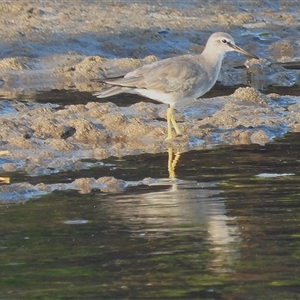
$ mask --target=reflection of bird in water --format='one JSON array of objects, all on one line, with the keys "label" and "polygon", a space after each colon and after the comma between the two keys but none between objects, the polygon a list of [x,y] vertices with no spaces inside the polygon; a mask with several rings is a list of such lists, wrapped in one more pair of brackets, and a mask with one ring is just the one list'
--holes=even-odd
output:
[{"label": "reflection of bird in water", "polygon": [[[200,251],[208,251],[212,254],[207,268],[216,272],[232,271],[233,267],[233,263],[239,256],[239,229],[236,225],[233,217],[228,216],[223,197],[219,194],[223,191],[217,188],[217,182],[199,182],[195,180],[183,180],[176,178],[176,166],[179,162],[180,157],[180,153],[176,153],[171,147],[168,151],[168,160],[169,178],[163,178],[154,180],[147,192],[143,189],[143,193],[136,193],[113,195],[114,202],[109,198],[107,199],[110,209],[110,213],[117,220],[122,219],[131,233],[133,239],[144,238],[154,241],[155,239],[177,237],[177,241],[183,245],[177,245],[180,249],[190,251],[193,246],[185,242],[191,238],[198,241]],[[175,254],[178,248],[166,248],[164,249],[152,247],[150,251],[147,255],[156,255],[155,253],[161,254],[165,251],[170,255],[173,250]],[[155,242],[151,245],[154,246]]]},{"label": "reflection of bird in water", "polygon": [[175,170],[178,162],[180,158],[181,153],[180,152],[176,152],[175,156],[173,148],[168,148],[168,167],[169,177],[170,179],[174,179],[176,178],[176,174]]},{"label": "reflection of bird in water", "polygon": [[112,87],[94,94],[99,98],[103,98],[122,93],[128,93],[137,94],[163,103],[168,104],[167,115],[168,134],[166,139],[172,139],[172,125],[177,135],[181,134],[180,130],[175,120],[173,113],[174,106],[178,103],[194,100],[198,98],[210,90],[215,83],[218,77],[224,55],[228,52],[233,51],[239,52],[253,58],[257,57],[235,45],[234,39],[229,34],[218,32],[211,35],[206,44],[204,51],[199,55],[183,55],[158,61],[143,66],[133,71],[128,73],[124,76],[97,80],[112,85]]},{"label": "reflection of bird in water", "polygon": [[[208,234],[207,241],[209,244],[210,251],[217,255],[212,259],[210,268],[220,272],[232,270],[231,263],[239,256],[237,250],[231,247],[239,242],[239,231],[238,227],[232,225],[228,226],[227,221],[234,221],[234,218],[228,217],[224,202],[222,198],[217,195],[221,192],[217,189],[215,189],[216,183],[212,182],[201,183],[194,181],[183,181],[176,178],[176,167],[180,159],[181,153],[170,147],[167,151],[168,155],[169,189],[164,191],[144,194],[143,198],[149,202],[149,206],[154,210],[154,202],[158,207],[155,213],[149,210],[149,216],[157,215],[156,219],[158,223],[161,222],[158,216],[161,215],[161,217],[174,220],[173,225],[192,223],[205,225]],[[168,180],[164,180],[164,184],[168,185]],[[168,209],[168,213],[164,210],[164,206]]]}]

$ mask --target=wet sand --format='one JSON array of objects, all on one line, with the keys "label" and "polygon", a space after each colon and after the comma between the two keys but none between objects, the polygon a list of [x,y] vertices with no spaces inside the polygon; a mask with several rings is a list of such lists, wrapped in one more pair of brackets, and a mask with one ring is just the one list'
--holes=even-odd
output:
[{"label": "wet sand", "polygon": [[4,82],[1,93],[10,98],[17,98],[19,94],[29,95],[39,90],[62,89],[74,88],[80,91],[96,91],[100,87],[90,82],[90,78],[121,75],[141,65],[159,59],[186,53],[200,53],[211,33],[218,31],[229,32],[235,39],[237,44],[262,58],[260,62],[251,62],[249,69],[239,69],[245,64],[245,57],[231,52],[225,59],[219,81],[228,86],[250,83],[256,87],[265,88],[270,85],[289,86],[299,83],[299,73],[297,69],[288,71],[276,63],[291,63],[299,61],[299,14],[300,4],[296,2],[283,2],[265,1],[262,8],[259,1],[245,1],[241,4],[228,2],[220,3],[211,2],[206,4],[190,2],[182,3],[174,1],[156,2],[106,1],[105,5],[98,1],[77,1],[71,4],[67,2],[31,1],[27,4],[22,1],[4,2],[0,3],[0,21],[3,25],[0,33],[1,41],[0,58],[1,78]]},{"label": "wet sand", "polygon": [[[299,132],[300,96],[282,96],[275,93],[265,95],[260,92],[272,87],[299,87],[300,74],[298,61],[300,51],[299,18],[300,3],[266,1],[262,8],[259,1],[244,2],[240,4],[211,2],[207,4],[188,2],[184,4],[176,2],[136,2],[120,1],[116,2],[86,1],[66,2],[31,1],[27,3],[20,1],[0,3],[0,21],[2,25],[0,55],[1,81],[1,150],[8,150],[10,154],[2,156],[0,168],[2,172],[24,171],[31,176],[49,175],[59,172],[87,168],[91,165],[81,161],[86,158],[99,160],[112,156],[163,152],[170,148],[180,152],[211,147],[217,144],[264,144],[286,132]],[[87,104],[59,105],[52,103],[35,103],[39,91],[70,90],[92,93],[104,87],[89,80],[93,78],[121,75],[139,66],[160,59],[186,53],[201,53],[209,35],[216,31],[226,31],[234,37],[238,45],[259,56],[261,60],[248,60],[240,54],[231,53],[225,58],[219,80],[223,86],[253,86],[240,88],[233,95],[202,99],[177,107],[176,117],[183,134],[166,143],[166,105],[142,102],[127,106],[117,106],[108,99],[106,103],[99,103],[97,98]]]}]

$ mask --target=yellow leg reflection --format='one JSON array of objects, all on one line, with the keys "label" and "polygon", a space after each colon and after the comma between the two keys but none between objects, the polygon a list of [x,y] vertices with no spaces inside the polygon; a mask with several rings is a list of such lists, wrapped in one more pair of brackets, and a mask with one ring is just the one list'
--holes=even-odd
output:
[{"label": "yellow leg reflection", "polygon": [[176,171],[176,166],[180,158],[181,153],[179,152],[178,151],[175,155],[172,148],[168,148],[168,167],[169,177],[170,179],[174,179],[176,178],[176,174],[175,169]]}]

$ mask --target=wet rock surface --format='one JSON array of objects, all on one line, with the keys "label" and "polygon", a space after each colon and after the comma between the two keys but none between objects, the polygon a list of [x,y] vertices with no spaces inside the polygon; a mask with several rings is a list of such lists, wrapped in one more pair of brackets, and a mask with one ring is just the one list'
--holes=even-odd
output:
[{"label": "wet rock surface", "polygon": [[[21,171],[33,177],[55,174],[62,172],[87,169],[98,164],[101,160],[113,156],[120,157],[131,154],[165,152],[169,147],[181,152],[211,147],[216,144],[264,144],[290,131],[299,132],[300,97],[293,95],[265,94],[258,92],[274,86],[285,87],[298,87],[300,78],[299,65],[299,4],[295,2],[276,2],[268,1],[258,10],[259,1],[238,3],[186,3],[170,2],[161,4],[150,2],[134,3],[126,1],[108,2],[104,5],[96,1],[76,1],[71,11],[67,2],[0,2],[0,19],[3,29],[1,33],[0,67],[1,91],[2,99],[0,103],[0,150],[8,150],[9,153],[0,157],[0,169],[2,173]],[[202,99],[176,107],[175,115],[183,134],[170,141],[166,141],[166,105],[142,101],[126,106],[128,96],[120,96],[120,103],[124,98],[124,105],[118,106],[109,99],[101,103],[91,96],[87,101],[81,101],[75,92],[66,104],[62,98],[58,103],[45,101],[41,95],[52,90],[75,90],[90,95],[104,87],[89,79],[110,76],[118,76],[144,64],[163,58],[185,53],[200,53],[209,35],[216,31],[226,31],[234,37],[237,44],[259,56],[260,60],[246,60],[243,56],[231,53],[225,58],[219,81],[224,86],[252,85],[252,88],[239,88],[232,95]],[[55,189],[77,189],[84,193],[95,188],[105,192],[123,191],[128,183],[112,178],[81,178],[67,185],[29,185],[23,184],[0,186],[1,199],[6,201],[11,190],[20,191],[13,194],[19,199],[26,198],[23,193],[33,196],[40,193],[48,193]],[[94,163],[83,161],[86,159],[94,160]],[[41,103],[31,101],[39,98]]]}]

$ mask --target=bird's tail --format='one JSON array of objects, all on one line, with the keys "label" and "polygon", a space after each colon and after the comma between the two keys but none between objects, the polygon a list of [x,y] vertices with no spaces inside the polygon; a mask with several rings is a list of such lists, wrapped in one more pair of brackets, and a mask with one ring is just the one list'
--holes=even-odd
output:
[{"label": "bird's tail", "polygon": [[98,98],[104,98],[108,97],[122,93],[123,93],[130,90],[132,88],[117,86],[113,86],[93,94],[93,96],[96,96]]}]

